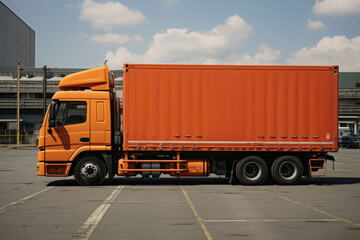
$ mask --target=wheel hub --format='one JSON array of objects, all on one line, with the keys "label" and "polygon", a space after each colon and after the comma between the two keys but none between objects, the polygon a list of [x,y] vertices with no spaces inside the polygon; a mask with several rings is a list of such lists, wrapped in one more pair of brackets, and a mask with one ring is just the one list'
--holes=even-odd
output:
[{"label": "wheel hub", "polygon": [[82,166],[81,171],[81,175],[86,178],[94,178],[97,174],[99,170],[97,165],[94,163],[86,163]]},{"label": "wheel hub", "polygon": [[254,162],[248,162],[244,167],[243,174],[249,179],[255,180],[259,178],[261,174],[261,168],[259,164]]},{"label": "wheel hub", "polygon": [[295,177],[297,173],[297,169],[294,163],[287,161],[281,164],[279,169],[280,173],[281,176],[286,179],[291,179]]}]

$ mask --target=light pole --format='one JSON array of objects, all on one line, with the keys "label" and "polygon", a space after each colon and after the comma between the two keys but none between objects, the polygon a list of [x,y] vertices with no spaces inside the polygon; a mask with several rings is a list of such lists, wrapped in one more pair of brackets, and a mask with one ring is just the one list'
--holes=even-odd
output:
[{"label": "light pole", "polygon": [[46,104],[47,86],[47,70],[51,70],[45,65],[43,68],[44,72],[43,83],[43,113],[45,118],[46,110],[47,107]]},{"label": "light pole", "polygon": [[21,61],[19,60],[17,64],[17,148],[19,148],[20,136],[20,67]]}]

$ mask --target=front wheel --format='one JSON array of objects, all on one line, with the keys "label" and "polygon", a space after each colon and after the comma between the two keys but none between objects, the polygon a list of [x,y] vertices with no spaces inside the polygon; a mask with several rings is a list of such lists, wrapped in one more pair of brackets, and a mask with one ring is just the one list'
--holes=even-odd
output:
[{"label": "front wheel", "polygon": [[288,185],[295,184],[299,181],[303,174],[303,166],[301,162],[297,157],[293,156],[282,156],[278,158],[277,158],[272,165],[271,170],[272,177],[273,177],[276,182],[277,183],[283,185]]},{"label": "front wheel", "polygon": [[77,164],[75,168],[74,175],[76,182],[81,185],[85,186],[96,185],[100,185],[104,179],[106,175],[106,167],[103,161],[96,157],[90,156],[81,159]]},{"label": "front wheel", "polygon": [[241,160],[237,163],[236,168],[235,174],[237,178],[242,184],[247,185],[259,185],[263,183],[266,179],[267,178],[268,170],[266,162],[261,158],[257,156],[248,156]]}]

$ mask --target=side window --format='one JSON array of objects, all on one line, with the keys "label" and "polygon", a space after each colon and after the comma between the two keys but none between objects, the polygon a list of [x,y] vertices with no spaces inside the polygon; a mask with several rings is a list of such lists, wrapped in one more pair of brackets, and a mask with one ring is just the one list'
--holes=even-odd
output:
[{"label": "side window", "polygon": [[77,124],[84,123],[86,122],[87,111],[87,107],[86,102],[76,101],[61,101],[57,106],[56,111],[56,115],[55,126],[61,126]]}]

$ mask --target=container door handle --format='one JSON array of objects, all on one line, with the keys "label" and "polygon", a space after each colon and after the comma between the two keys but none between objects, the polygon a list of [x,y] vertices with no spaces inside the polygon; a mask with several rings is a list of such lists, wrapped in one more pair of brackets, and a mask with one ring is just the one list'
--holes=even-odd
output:
[{"label": "container door handle", "polygon": [[87,137],[84,137],[79,139],[81,140],[79,141],[84,142],[88,142],[91,140]]}]

